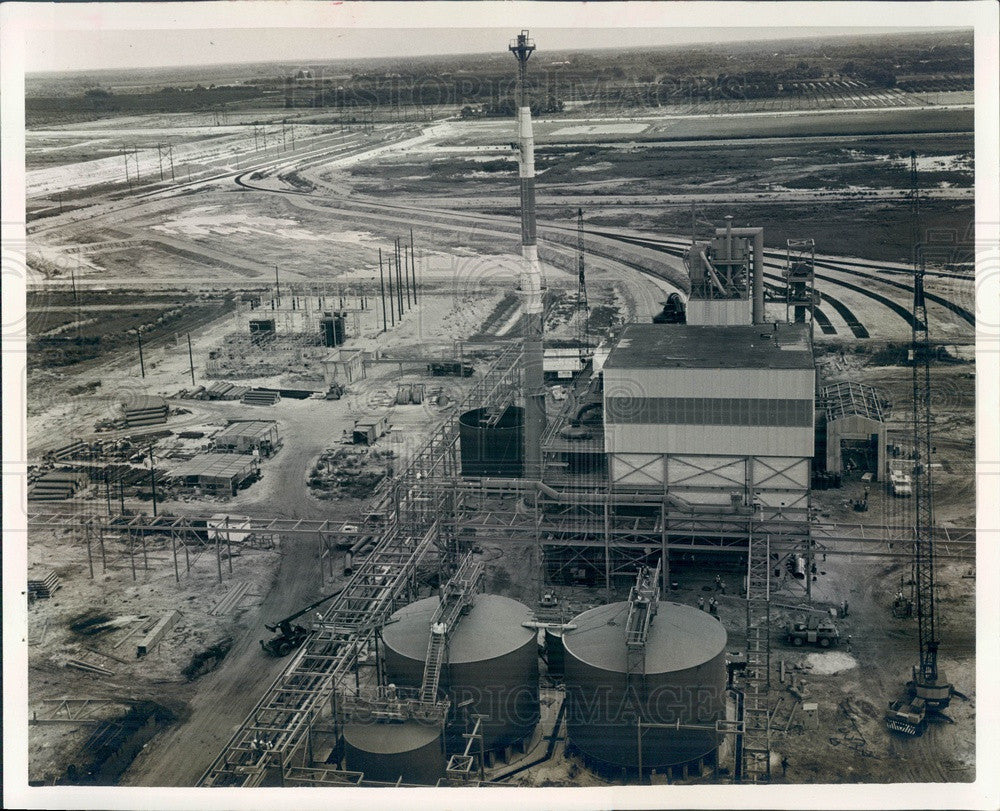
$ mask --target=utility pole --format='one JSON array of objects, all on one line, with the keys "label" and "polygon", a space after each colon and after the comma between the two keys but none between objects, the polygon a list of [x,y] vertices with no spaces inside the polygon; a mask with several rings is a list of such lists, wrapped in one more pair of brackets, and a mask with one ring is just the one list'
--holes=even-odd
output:
[{"label": "utility pole", "polygon": [[409,264],[408,247],[404,243],[403,248],[403,272],[406,285],[407,301],[407,305],[409,309],[412,309],[412,304],[410,290],[410,277]]},{"label": "utility pole", "polygon": [[143,355],[141,339],[141,331],[137,329],[137,335],[139,358],[140,362],[141,374],[144,379],[145,377],[144,362]]},{"label": "utility pole", "polygon": [[[391,256],[386,257],[388,281],[388,289],[390,305],[390,315],[393,328],[396,322],[395,315],[395,303],[393,287],[393,274],[392,269]],[[380,262],[381,260],[381,248],[380,250]]]},{"label": "utility pole", "polygon": [[193,355],[191,337],[189,332],[187,335],[187,339],[189,354],[190,372],[192,385],[196,384],[195,383],[195,379],[193,361]]},{"label": "utility pole", "polygon": [[413,229],[411,226],[410,231],[410,246],[411,270],[413,277],[413,295],[414,305],[417,301],[417,282],[415,270],[416,265],[415,261],[414,242]]},{"label": "utility pole", "polygon": [[400,319],[402,319],[402,315],[404,311],[403,306],[403,290],[399,257],[398,244],[398,239],[397,241],[397,249],[395,266],[397,279],[397,290]]},{"label": "utility pole", "polygon": [[276,290],[275,297],[278,304],[280,307],[280,291],[279,272],[278,267],[279,266],[275,265],[275,270]]},{"label": "utility pole", "polygon": [[174,165],[172,149],[172,144],[168,144],[168,156],[169,160],[171,177],[172,181],[175,180]]},{"label": "utility pole", "polygon": [[382,260],[381,249],[379,249],[380,290],[381,291],[383,329],[383,333],[387,331],[386,296],[385,293],[385,284]]},{"label": "utility pole", "polygon": [[157,146],[158,159],[160,180],[163,181],[164,180],[163,169],[163,165],[162,144],[158,143]]},{"label": "utility pole", "polygon": [[155,480],[155,463],[152,443],[149,447],[150,469],[150,478],[152,494],[152,500],[153,516],[157,517],[157,502]]}]

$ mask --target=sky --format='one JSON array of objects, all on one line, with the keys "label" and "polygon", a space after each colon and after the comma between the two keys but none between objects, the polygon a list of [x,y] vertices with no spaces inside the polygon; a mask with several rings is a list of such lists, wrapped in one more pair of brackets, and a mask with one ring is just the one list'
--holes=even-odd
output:
[{"label": "sky", "polygon": [[[517,24],[504,28],[355,28],[347,27],[301,28],[192,28],[160,30],[125,29],[55,30],[33,30],[26,33],[25,70],[30,73],[38,72],[282,61],[315,61],[345,58],[500,52],[519,29]],[[858,34],[900,33],[900,27],[861,28],[839,27],[809,28],[778,28],[773,26],[740,28],[670,27],[592,28],[531,28],[531,34],[543,49],[551,51],[608,47],[650,47],[692,43],[750,41]]]}]

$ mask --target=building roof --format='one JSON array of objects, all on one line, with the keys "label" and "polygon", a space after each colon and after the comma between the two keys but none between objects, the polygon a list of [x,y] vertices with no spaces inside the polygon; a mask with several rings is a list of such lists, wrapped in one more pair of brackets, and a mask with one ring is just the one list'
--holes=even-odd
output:
[{"label": "building roof", "polygon": [[276,429],[276,421],[254,420],[240,421],[232,423],[218,433],[215,437],[216,441],[223,438],[250,437],[256,438],[266,436]]},{"label": "building roof", "polygon": [[802,324],[773,324],[742,326],[712,326],[632,324],[626,328],[604,364],[605,369],[636,369],[695,368],[699,369],[734,368],[812,369],[814,364],[809,341],[809,326]]},{"label": "building roof", "polygon": [[826,418],[831,422],[849,416],[857,415],[882,423],[885,418],[885,407],[882,399],[875,388],[869,385],[851,381],[846,381],[824,387],[823,394],[826,405]]},{"label": "building roof", "polygon": [[[661,601],[650,625],[645,651],[645,673],[650,674],[670,673],[699,666],[719,656],[726,648],[727,634],[721,622],[706,611],[683,604]],[[629,604],[624,601],[595,607],[577,616],[571,622],[577,628],[564,632],[563,639],[567,654],[593,667],[616,673],[627,673],[625,638]]]},{"label": "building roof", "polygon": [[198,455],[182,463],[172,470],[169,475],[174,478],[193,477],[231,478],[247,474],[252,467],[252,460],[249,455],[233,454],[209,454]]},{"label": "building roof", "polygon": [[[503,596],[479,593],[474,596],[472,608],[459,621],[449,637],[448,661],[453,665],[484,661],[503,656],[517,650],[535,638],[536,631],[523,627],[521,623],[534,619],[531,610],[522,603]],[[423,661],[426,656],[432,618],[440,603],[439,597],[429,597],[406,606],[395,612],[382,631],[383,642],[392,650],[411,659]]]}]

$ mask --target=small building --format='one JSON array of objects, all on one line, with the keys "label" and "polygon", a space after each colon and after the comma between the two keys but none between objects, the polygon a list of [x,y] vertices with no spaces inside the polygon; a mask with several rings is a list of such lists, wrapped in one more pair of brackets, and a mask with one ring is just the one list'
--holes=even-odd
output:
[{"label": "small building", "polygon": [[388,431],[388,418],[384,416],[356,420],[354,425],[352,437],[354,444],[372,445]]},{"label": "small building", "polygon": [[553,377],[557,379],[571,379],[583,370],[587,358],[593,354],[593,348],[577,342],[562,342],[557,344],[553,342],[545,348],[543,358],[543,372],[546,377]]},{"label": "small building", "polygon": [[842,382],[823,388],[826,422],[826,467],[828,472],[859,476],[870,472],[875,479],[884,477],[888,472],[886,413],[886,404],[873,386],[855,382]]},{"label": "small building", "polygon": [[216,495],[235,495],[241,486],[254,476],[258,470],[258,464],[251,455],[226,453],[208,453],[199,455],[182,463],[167,475],[176,484],[200,488]]},{"label": "small building", "polygon": [[361,350],[350,350],[338,349],[331,352],[328,357],[320,361],[323,367],[325,385],[330,386],[335,382],[343,384],[349,384],[365,377],[364,355]]},{"label": "small building", "polygon": [[272,420],[247,420],[233,422],[214,437],[213,444],[213,451],[220,453],[252,454],[256,449],[261,457],[271,456],[278,447],[279,439],[276,422]]}]

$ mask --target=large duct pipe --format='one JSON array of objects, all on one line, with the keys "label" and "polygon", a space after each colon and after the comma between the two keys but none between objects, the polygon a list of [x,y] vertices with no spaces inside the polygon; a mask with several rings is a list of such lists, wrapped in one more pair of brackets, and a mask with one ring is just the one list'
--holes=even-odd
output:
[{"label": "large duct pipe", "polygon": [[517,123],[518,127],[522,257],[520,275],[520,284],[524,307],[523,359],[524,433],[524,477],[530,479],[540,479],[542,471],[541,439],[546,425],[544,396],[543,363],[543,324],[542,275],[537,252],[535,206],[534,148],[531,116],[526,79],[527,62],[536,47],[523,30],[509,48],[518,60],[519,66],[517,85]]},{"label": "large duct pipe", "polygon": [[752,300],[752,323],[756,325],[765,323],[764,296],[764,256],[763,227],[732,228],[730,223],[725,229],[716,229],[716,236],[726,236],[727,240],[733,236],[753,238]]}]

